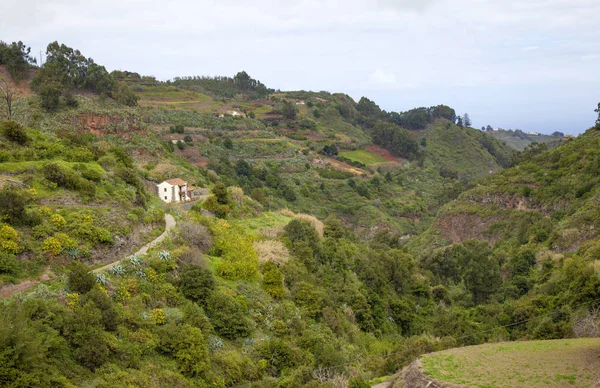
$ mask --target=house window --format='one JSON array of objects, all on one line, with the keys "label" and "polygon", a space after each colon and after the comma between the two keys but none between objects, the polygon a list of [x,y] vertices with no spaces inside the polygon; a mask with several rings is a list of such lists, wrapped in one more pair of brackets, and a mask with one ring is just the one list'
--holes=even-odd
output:
[{"label": "house window", "polygon": [[164,188],[164,192],[167,192],[167,188]]},{"label": "house window", "polygon": [[167,200],[167,196],[165,196],[164,199]]}]

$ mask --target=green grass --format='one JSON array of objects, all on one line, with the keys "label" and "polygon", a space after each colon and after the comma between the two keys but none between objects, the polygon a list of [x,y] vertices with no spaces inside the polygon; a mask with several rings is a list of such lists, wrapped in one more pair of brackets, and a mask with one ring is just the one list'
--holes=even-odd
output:
[{"label": "green grass", "polygon": [[100,173],[104,173],[105,172],[99,164],[95,163],[71,162],[60,161],[56,160],[44,160],[42,161],[34,161],[12,162],[8,162],[0,163],[0,172],[13,173],[13,172],[31,170],[40,168],[44,165],[48,163],[55,163],[63,167],[71,168],[76,165],[81,164],[85,165],[87,167]]},{"label": "green grass", "polygon": [[588,387],[594,382],[594,376],[600,368],[600,359],[597,354],[600,347],[600,339],[579,339],[502,343],[460,348],[425,356],[422,361],[424,374],[440,381],[477,388],[532,387]]},{"label": "green grass", "polygon": [[347,158],[353,161],[359,162],[366,165],[370,165],[375,164],[387,162],[386,159],[371,152],[366,150],[356,150],[350,151],[340,153],[340,156]]},{"label": "green grass", "polygon": [[245,230],[251,232],[257,232],[264,228],[281,227],[287,225],[292,218],[275,212],[264,212],[260,217],[238,219],[229,221],[232,223],[239,226]]}]

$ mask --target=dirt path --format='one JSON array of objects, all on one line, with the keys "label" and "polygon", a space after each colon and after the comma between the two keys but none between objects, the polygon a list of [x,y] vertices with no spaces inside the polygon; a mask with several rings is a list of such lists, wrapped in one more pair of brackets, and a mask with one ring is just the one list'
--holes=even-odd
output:
[{"label": "dirt path", "polygon": [[[149,243],[145,245],[136,252],[134,253],[135,255],[142,254],[140,255],[146,254],[149,249],[157,244],[166,238],[168,234],[168,232],[176,226],[176,222],[173,216],[169,214],[165,213],[165,229],[163,233],[155,239]],[[107,270],[121,263],[121,262],[126,259],[122,259],[96,269],[91,272],[96,273]]]},{"label": "dirt path", "polygon": [[387,381],[371,386],[371,388],[387,388],[391,387],[392,381],[390,380],[391,381]]},{"label": "dirt path", "polygon": [[[43,282],[57,279],[57,277],[50,277],[50,269],[46,267],[46,270],[38,280],[26,280],[18,284],[7,286],[0,288],[0,298],[7,298],[17,293],[24,292],[38,285]],[[152,247],[167,237],[168,232],[176,226],[176,222],[173,216],[165,213],[165,231],[155,239],[138,250],[135,254],[145,254]],[[95,273],[109,269],[123,261],[125,259],[121,259],[112,263],[91,271]]]},{"label": "dirt path", "polygon": [[47,267],[44,272],[38,280],[26,280],[18,284],[12,285],[7,286],[0,288],[0,299],[9,297],[16,293],[24,292],[34,287],[42,282],[56,279],[58,277],[50,277],[50,269],[51,268]]}]

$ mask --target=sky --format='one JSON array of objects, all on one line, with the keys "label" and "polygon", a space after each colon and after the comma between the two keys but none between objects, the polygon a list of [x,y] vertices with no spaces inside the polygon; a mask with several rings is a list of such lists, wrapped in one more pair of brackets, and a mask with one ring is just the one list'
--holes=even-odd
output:
[{"label": "sky", "polygon": [[175,0],[165,1],[137,0],[2,0],[0,19],[0,39],[9,42],[21,40],[37,54],[55,40],[77,49],[109,70],[130,70],[164,80],[187,75],[232,75],[243,70],[273,89],[326,91],[347,93],[355,99],[366,96],[388,111],[403,111],[415,107],[445,104],[455,108],[458,114],[468,113],[475,127],[487,125],[547,133],[558,131],[577,134],[592,126],[597,116],[594,112],[600,98],[600,27],[600,0],[420,0]]}]

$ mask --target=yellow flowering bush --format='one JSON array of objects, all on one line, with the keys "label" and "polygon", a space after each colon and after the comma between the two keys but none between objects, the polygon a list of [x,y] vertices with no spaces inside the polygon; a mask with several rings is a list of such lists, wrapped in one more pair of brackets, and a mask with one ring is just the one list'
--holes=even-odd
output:
[{"label": "yellow flowering bush", "polygon": [[43,206],[39,208],[40,213],[45,216],[48,217],[50,217],[52,214],[52,210],[51,208],[46,206]]},{"label": "yellow flowering bush", "polygon": [[70,309],[75,310],[76,306],[78,305],[80,300],[79,295],[78,293],[68,293],[66,297],[66,304]]},{"label": "yellow flowering bush", "polygon": [[165,324],[166,319],[166,315],[163,310],[164,309],[159,308],[157,308],[152,310],[151,316],[156,325],[161,325]]},{"label": "yellow flowering bush", "polygon": [[62,251],[63,248],[61,243],[58,239],[54,237],[51,237],[47,239],[42,243],[42,249],[45,253],[54,255],[55,256],[59,255]]},{"label": "yellow flowering bush", "polygon": [[20,252],[20,248],[18,244],[18,233],[11,227],[7,225],[2,225],[0,228],[0,249],[5,252],[12,254],[16,254]]},{"label": "yellow flowering bush", "polygon": [[50,222],[55,226],[61,228],[65,226],[66,224],[66,220],[59,214],[52,214],[50,218]]},{"label": "yellow flowering bush", "polygon": [[125,284],[121,284],[117,290],[116,295],[116,297],[117,301],[122,302],[122,303],[130,299],[131,295],[127,288]]},{"label": "yellow flowering bush", "polygon": [[64,249],[73,249],[77,247],[77,245],[76,241],[70,238],[67,234],[63,233],[55,233],[54,236],[61,244]]},{"label": "yellow flowering bush", "polygon": [[37,190],[35,188],[31,188],[27,190],[31,198],[31,199],[35,201],[37,198]]},{"label": "yellow flowering bush", "polygon": [[155,282],[158,280],[158,276],[156,271],[152,268],[146,268],[145,271],[147,277],[150,282]]}]

